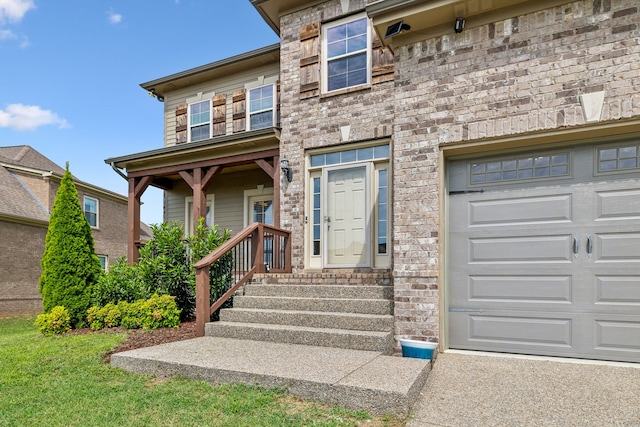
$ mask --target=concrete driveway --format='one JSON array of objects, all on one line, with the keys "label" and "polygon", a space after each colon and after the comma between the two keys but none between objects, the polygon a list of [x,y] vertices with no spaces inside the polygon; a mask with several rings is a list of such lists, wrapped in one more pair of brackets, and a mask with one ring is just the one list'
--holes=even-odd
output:
[{"label": "concrete driveway", "polygon": [[418,402],[414,407],[412,419],[407,423],[407,427],[450,426],[454,427],[473,426],[581,426],[611,426],[640,427],[640,364],[586,362],[561,359],[528,358],[468,352],[447,352],[439,355]]}]

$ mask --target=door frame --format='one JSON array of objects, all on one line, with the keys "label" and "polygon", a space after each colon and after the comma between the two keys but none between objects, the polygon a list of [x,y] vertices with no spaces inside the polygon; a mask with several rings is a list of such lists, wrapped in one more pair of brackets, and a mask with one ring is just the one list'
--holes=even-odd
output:
[{"label": "door frame", "polygon": [[[371,162],[360,162],[327,167],[322,169],[321,186],[323,202],[322,217],[322,262],[323,268],[367,268],[372,266],[372,261],[371,246],[372,240],[371,217],[372,212],[370,208],[371,204]],[[365,262],[358,264],[330,264],[328,255],[329,245],[329,229],[330,223],[326,221],[329,205],[329,193],[328,189],[329,179],[329,174],[335,171],[353,169],[364,168],[365,210],[365,240],[364,244]]]},{"label": "door frame", "polygon": [[[259,198],[263,200],[269,200],[274,201],[274,188],[272,187],[265,188],[264,186],[260,185],[256,189],[244,190],[244,205],[243,226],[246,227],[251,223],[250,219],[252,211],[251,208],[251,199],[255,198]],[[274,209],[276,208],[274,204]]]}]

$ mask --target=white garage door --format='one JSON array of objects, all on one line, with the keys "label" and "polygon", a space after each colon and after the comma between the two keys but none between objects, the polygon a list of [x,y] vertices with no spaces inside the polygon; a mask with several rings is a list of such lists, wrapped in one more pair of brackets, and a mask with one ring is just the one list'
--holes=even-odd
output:
[{"label": "white garage door", "polygon": [[448,202],[449,221],[447,293],[449,342],[451,348],[640,362],[640,141],[611,145],[585,146],[488,158],[451,161],[448,168],[449,197]]}]

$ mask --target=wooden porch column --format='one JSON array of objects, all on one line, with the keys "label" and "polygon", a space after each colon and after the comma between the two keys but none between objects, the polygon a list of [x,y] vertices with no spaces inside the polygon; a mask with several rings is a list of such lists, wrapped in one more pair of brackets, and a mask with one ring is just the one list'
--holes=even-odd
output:
[{"label": "wooden porch column", "polygon": [[274,198],[273,202],[274,206],[273,218],[275,227],[280,227],[280,194],[281,170],[279,160],[279,155],[275,155],[273,158],[273,166],[263,159],[258,159],[254,161],[266,173],[272,178],[274,189]]},{"label": "wooden porch column", "polygon": [[201,218],[206,218],[207,198],[207,189],[213,180],[220,172],[222,168],[219,166],[213,166],[203,175],[203,168],[193,168],[193,174],[191,174],[187,171],[180,171],[179,174],[191,188],[193,192],[193,212],[194,228],[198,223]]},{"label": "wooden porch column", "polygon": [[140,218],[141,196],[153,180],[153,176],[145,176],[138,178],[129,178],[128,201],[128,225],[127,229],[128,237],[128,247],[127,258],[129,266],[135,264],[138,260],[139,256],[139,252],[137,244],[140,240],[141,231],[140,228]]}]

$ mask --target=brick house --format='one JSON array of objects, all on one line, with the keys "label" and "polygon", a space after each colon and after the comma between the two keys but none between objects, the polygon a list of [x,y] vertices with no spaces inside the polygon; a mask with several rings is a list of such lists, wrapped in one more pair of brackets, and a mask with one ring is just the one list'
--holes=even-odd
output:
[{"label": "brick house", "polygon": [[[40,262],[44,249],[49,217],[64,170],[28,145],[0,147],[0,186],[1,190],[0,205],[0,233],[3,248],[0,252],[0,316],[24,313],[37,313],[42,311],[42,302],[38,287],[41,270]],[[104,268],[126,254],[127,232],[124,220],[127,214],[127,201],[126,197],[81,181],[74,180],[87,218],[91,226],[95,244],[95,250]]]},{"label": "brick house", "polygon": [[291,232],[292,273],[275,278],[282,283],[303,280],[350,284],[393,284],[393,337],[437,341],[442,349],[452,348],[640,362],[640,180],[640,47],[639,8],[635,1],[504,1],[338,0],[323,1],[251,0],[257,11],[281,38],[278,44],[141,84],[166,105],[164,148],[105,160],[127,171],[129,179],[129,257],[135,260],[141,195],[149,184],[165,189],[165,218],[191,222],[201,215],[236,232],[254,221],[271,223]]}]

